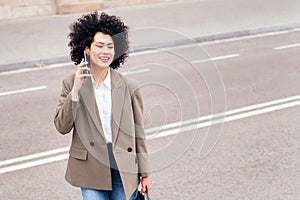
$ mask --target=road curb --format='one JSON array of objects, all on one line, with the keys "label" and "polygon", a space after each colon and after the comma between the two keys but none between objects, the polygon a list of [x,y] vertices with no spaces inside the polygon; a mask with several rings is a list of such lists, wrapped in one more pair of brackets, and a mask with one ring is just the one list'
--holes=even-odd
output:
[{"label": "road curb", "polygon": [[[201,36],[188,39],[171,41],[167,42],[158,43],[154,43],[147,45],[137,46],[133,46],[130,50],[130,52],[140,52],[149,50],[154,49],[167,48],[177,46],[190,44],[195,43],[199,43],[218,40],[240,37],[255,35],[260,34],[272,32],[289,30],[293,29],[300,28],[300,23],[290,23],[290,24],[270,26],[238,31],[229,32],[205,36]],[[21,69],[26,68],[37,67],[43,64],[49,65],[58,63],[71,62],[70,56],[62,56],[60,57],[48,58],[44,59],[40,59],[27,61],[0,65],[0,72]]]},{"label": "road curb", "polygon": [[226,39],[242,37],[261,34],[273,32],[283,31],[295,29],[300,28],[300,23],[290,23],[290,24],[265,27],[256,28],[252,29],[237,31],[222,33],[205,36],[201,36],[188,39],[172,41],[163,43],[156,43],[149,45],[139,46],[131,48],[131,52],[135,52],[144,51],[152,49],[156,49],[163,48],[178,46],[182,45],[186,45],[194,43],[199,43]]}]

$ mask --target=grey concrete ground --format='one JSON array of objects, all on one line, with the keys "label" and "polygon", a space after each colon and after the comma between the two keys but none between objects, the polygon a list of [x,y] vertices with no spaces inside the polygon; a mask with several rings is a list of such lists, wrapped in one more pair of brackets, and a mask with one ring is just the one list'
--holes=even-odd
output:
[{"label": "grey concrete ground", "polygon": [[[201,199],[216,200],[247,199],[296,200],[300,198],[300,161],[299,134],[300,88],[299,47],[277,50],[273,48],[280,46],[299,43],[300,30],[279,33],[272,35],[203,44],[202,46],[212,58],[239,54],[239,56],[216,61],[215,64],[222,78],[226,100],[218,99],[217,104],[226,104],[226,111],[241,110],[234,114],[230,114],[225,118],[236,117],[231,121],[227,121],[221,130],[219,139],[208,156],[201,158],[199,153],[207,135],[211,135],[215,126],[191,129],[182,133],[148,140],[149,149],[152,156],[152,168],[151,178],[153,190],[151,196],[153,200],[186,200]],[[68,150],[39,157],[34,159],[22,160],[23,156],[69,147],[71,134],[63,136],[56,131],[53,124],[53,116],[60,91],[62,79],[74,72],[74,66],[69,66],[18,73],[0,74],[0,132],[0,199],[19,200],[80,199],[80,189],[71,186],[64,181],[67,159],[59,160],[57,156],[68,155]],[[142,89],[146,129],[181,122],[183,129],[195,126],[196,122],[184,124],[188,120],[208,116],[213,112],[211,94],[222,85],[207,85],[205,79],[216,81],[217,76],[206,77],[197,70],[205,69],[209,71],[214,67],[210,62],[196,64],[192,66],[179,56],[173,55],[190,55],[190,62],[201,60],[202,52],[192,47],[178,47],[167,52],[162,51],[132,56],[124,68],[119,70],[123,72],[141,72],[129,76],[146,84]],[[45,85],[44,89],[14,94],[2,95],[8,92]],[[41,162],[45,159],[55,159],[51,163],[33,166],[32,162]],[[17,159],[14,163],[2,165],[4,160]],[[164,155],[159,153],[167,149],[172,150],[170,154]],[[286,102],[281,101],[271,104],[274,100],[289,98]],[[14,170],[19,165],[27,165],[24,169]],[[190,101],[195,98],[199,108],[199,113],[196,105]],[[251,105],[256,105],[249,110],[244,109]],[[256,114],[242,118],[250,112]],[[170,148],[170,144],[175,144],[176,149]],[[1,172],[6,169],[12,170],[6,173]],[[264,102],[262,107],[256,106]],[[175,130],[176,126],[167,130]],[[158,135],[166,131],[160,130]],[[167,165],[157,167],[161,163]],[[200,121],[199,126],[206,122]],[[188,95],[194,90],[194,95]],[[179,73],[179,77],[174,72]]]},{"label": "grey concrete ground", "polygon": [[[296,27],[300,20],[299,1],[250,1],[210,0],[132,7],[115,9],[108,12],[121,14],[135,28],[149,26],[158,26],[157,33],[164,27],[183,33],[194,38],[203,38],[224,37],[223,33],[230,33],[231,39],[204,43],[199,46],[178,46],[167,51],[145,52],[131,55],[121,72],[137,72],[128,76],[139,80],[146,84],[142,89],[146,129],[180,122],[186,131],[173,135],[159,137],[149,140],[149,149],[155,164],[162,163],[171,158],[166,166],[152,167],[151,181],[153,190],[151,196],[153,200],[184,200],[201,199],[216,200],[247,199],[296,200],[300,198],[300,156],[300,124],[300,95],[299,81],[300,77],[299,56],[300,30],[291,28]],[[68,150],[62,151],[24,160],[24,156],[66,148],[70,145],[71,134],[63,136],[56,131],[53,124],[53,117],[60,91],[62,79],[74,72],[74,66],[66,65],[58,68],[46,68],[34,71],[5,73],[0,73],[0,199],[18,200],[81,199],[80,190],[69,185],[64,179],[67,161],[58,156],[68,156]],[[25,19],[2,21],[0,32],[7,37],[2,37],[1,54],[1,71],[6,71],[10,68],[26,67],[21,62],[30,64],[30,60],[48,59],[53,62],[67,59],[67,27],[78,15],[44,17],[37,19]],[[200,157],[201,146],[216,126],[198,128],[194,125],[203,125],[206,121],[194,121],[199,117],[205,117],[213,113],[212,106],[214,100],[217,106],[225,106],[226,111],[232,111],[226,117],[215,146],[206,157]],[[174,148],[168,156],[156,155],[165,149],[169,149],[177,138],[181,138],[178,149],[191,142],[185,150],[178,153]],[[238,38],[237,36],[251,34],[262,30],[271,31],[269,35],[253,35],[249,37]],[[214,99],[214,93],[224,94],[226,99]],[[155,36],[139,41],[153,44]],[[218,72],[212,76],[205,76],[214,69]],[[24,89],[31,89],[44,85],[42,89],[22,91]],[[158,133],[176,130],[176,126]],[[53,159],[50,163],[40,164],[46,159]],[[16,159],[13,163],[4,163],[11,159]],[[181,34],[170,34],[183,39]],[[290,31],[274,32],[286,28]],[[217,61],[207,62],[208,57]],[[198,105],[193,104],[191,99],[195,99]],[[20,165],[25,168],[16,170]],[[186,120],[195,120],[188,124]],[[136,37],[136,44],[140,43]]]},{"label": "grey concrete ground", "polygon": [[[258,1],[238,0],[198,0],[200,1],[191,0],[189,1],[180,1],[173,3],[166,3],[110,9],[105,11],[111,14],[116,14],[122,17],[131,27],[131,48],[135,49],[145,45],[153,47],[158,43],[162,43],[166,45],[173,45],[183,40],[195,39],[199,41],[204,40],[209,40],[253,34],[260,32],[264,32],[298,27],[300,22],[300,2],[296,0],[279,0],[275,2],[271,0]],[[24,67],[29,67],[41,62],[49,63],[64,62],[69,60],[69,53],[67,45],[68,41],[67,37],[69,25],[82,14],[71,14],[73,15],[47,16],[35,18],[26,18],[0,21],[0,31],[1,43],[0,50],[1,54],[0,65],[0,71]]]}]

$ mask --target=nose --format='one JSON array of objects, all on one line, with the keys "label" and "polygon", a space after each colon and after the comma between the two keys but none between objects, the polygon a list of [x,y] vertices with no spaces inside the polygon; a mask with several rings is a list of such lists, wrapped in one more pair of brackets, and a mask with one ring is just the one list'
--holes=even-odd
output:
[{"label": "nose", "polygon": [[104,46],[103,49],[103,53],[107,54],[111,53],[112,49],[108,48],[110,47]]}]

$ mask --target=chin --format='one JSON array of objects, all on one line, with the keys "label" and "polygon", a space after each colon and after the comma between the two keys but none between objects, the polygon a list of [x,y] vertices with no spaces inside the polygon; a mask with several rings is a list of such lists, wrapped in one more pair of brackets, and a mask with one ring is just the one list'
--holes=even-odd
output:
[{"label": "chin", "polygon": [[103,65],[105,64],[100,64],[102,65],[98,65],[96,66],[102,68],[106,68],[110,67],[108,63],[108,66],[107,64]]}]

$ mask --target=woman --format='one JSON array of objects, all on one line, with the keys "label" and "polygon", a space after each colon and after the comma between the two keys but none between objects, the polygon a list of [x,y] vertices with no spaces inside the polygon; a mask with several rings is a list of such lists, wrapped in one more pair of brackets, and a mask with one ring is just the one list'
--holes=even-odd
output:
[{"label": "woman", "polygon": [[[148,160],[145,136],[143,125],[143,106],[139,88],[136,82],[126,78],[116,71],[124,62],[128,55],[128,27],[117,17],[103,13],[99,15],[97,11],[84,15],[71,25],[70,41],[69,45],[71,49],[71,58],[77,66],[75,73],[64,80],[58,107],[57,106],[54,122],[57,129],[61,134],[66,134],[73,130],[72,141],[66,175],[66,180],[71,184],[81,188],[82,195],[84,200],[120,200],[135,199],[138,193],[137,187],[141,181],[141,193],[150,193],[150,186],[148,170]],[[89,57],[90,62],[83,61],[84,53]]]}]

